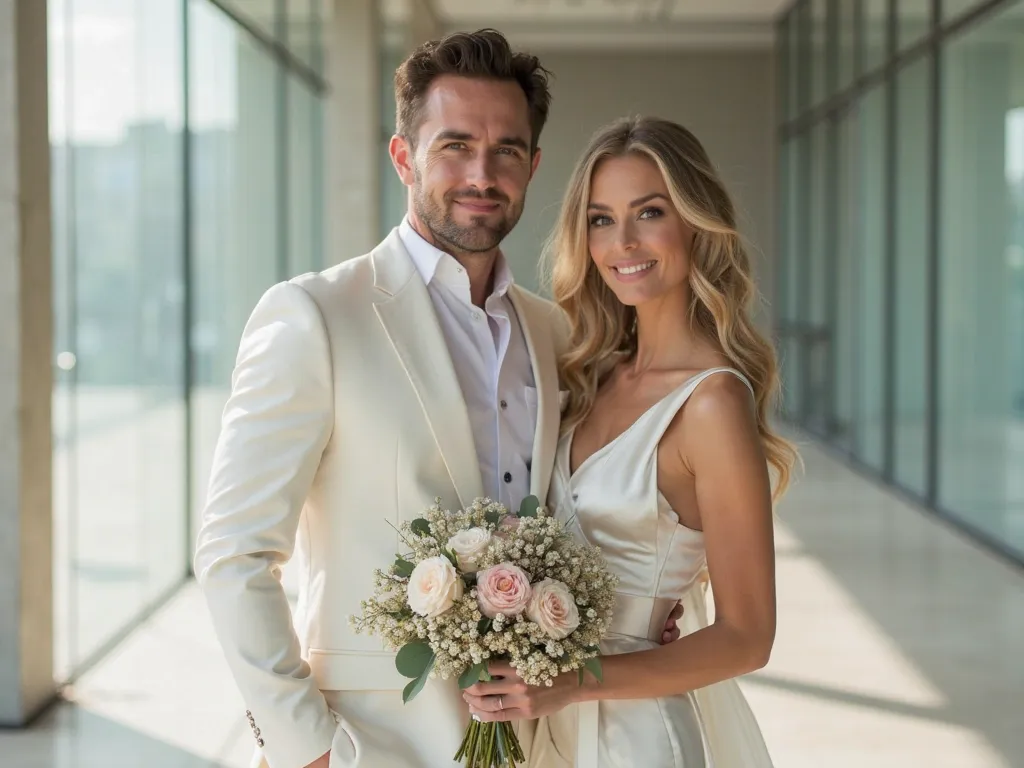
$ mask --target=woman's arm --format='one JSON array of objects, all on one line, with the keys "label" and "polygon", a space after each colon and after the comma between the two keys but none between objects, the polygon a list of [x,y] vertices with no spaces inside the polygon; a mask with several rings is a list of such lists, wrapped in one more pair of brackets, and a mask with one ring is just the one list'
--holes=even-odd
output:
[{"label": "woman's arm", "polygon": [[[661,458],[676,465],[669,477],[692,475],[704,536],[716,610],[714,624],[670,644],[643,651],[602,657],[603,683],[588,675],[583,687],[577,685],[576,675],[561,675],[551,688],[525,686],[507,665],[495,665],[494,673],[506,676],[491,683],[481,683],[466,691],[471,710],[485,720],[522,719],[547,715],[571,703],[585,700],[658,698],[679,694],[758,669],[767,662],[774,639],[776,618],[773,528],[770,483],[749,391],[741,381],[729,374],[711,377],[696,390],[662,441]],[[662,490],[670,500],[682,494],[675,481]]]}]

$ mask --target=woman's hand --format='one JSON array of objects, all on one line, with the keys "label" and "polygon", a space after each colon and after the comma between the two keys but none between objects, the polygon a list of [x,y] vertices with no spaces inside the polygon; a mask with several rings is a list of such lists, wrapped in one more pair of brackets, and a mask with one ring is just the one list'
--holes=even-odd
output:
[{"label": "woman's hand", "polygon": [[564,673],[554,678],[552,687],[527,685],[507,662],[494,662],[489,665],[488,670],[493,679],[491,682],[479,682],[464,691],[464,697],[474,718],[482,722],[495,722],[534,719],[557,712],[569,705],[578,702],[581,690],[576,672]]}]

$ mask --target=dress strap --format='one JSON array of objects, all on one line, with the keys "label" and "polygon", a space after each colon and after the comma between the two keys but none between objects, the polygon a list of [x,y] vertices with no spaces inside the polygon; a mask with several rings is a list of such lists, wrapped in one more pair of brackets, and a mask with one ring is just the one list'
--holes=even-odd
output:
[{"label": "dress strap", "polygon": [[657,411],[652,427],[653,447],[659,443],[676,415],[699,385],[706,379],[715,374],[726,373],[734,375],[743,382],[754,397],[754,390],[748,378],[740,371],[731,367],[717,367],[702,371],[687,380],[655,406]]}]

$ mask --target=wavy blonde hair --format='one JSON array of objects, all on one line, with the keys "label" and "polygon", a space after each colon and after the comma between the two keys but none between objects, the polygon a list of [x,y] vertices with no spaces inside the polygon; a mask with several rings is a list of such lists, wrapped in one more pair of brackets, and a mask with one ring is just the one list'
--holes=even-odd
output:
[{"label": "wavy blonde hair", "polygon": [[749,313],[758,294],[751,276],[750,260],[737,229],[734,206],[707,153],[696,137],[682,126],[663,119],[640,117],[616,122],[596,134],[574,169],[556,226],[545,249],[553,297],[567,315],[571,329],[569,349],[559,361],[562,378],[570,393],[562,427],[569,429],[581,422],[592,409],[598,388],[620,362],[633,356],[637,349],[636,308],[622,304],[601,277],[590,256],[588,242],[588,209],[593,173],[602,160],[634,154],[651,159],[660,170],[678,214],[696,231],[690,253],[689,284],[693,298],[689,312],[689,323],[717,343],[732,365],[748,377],[755,395],[757,427],[769,466],[775,470],[774,501],[786,491],[797,455],[793,446],[773,431],[769,420],[776,407],[780,384],[774,348],[756,329]]}]

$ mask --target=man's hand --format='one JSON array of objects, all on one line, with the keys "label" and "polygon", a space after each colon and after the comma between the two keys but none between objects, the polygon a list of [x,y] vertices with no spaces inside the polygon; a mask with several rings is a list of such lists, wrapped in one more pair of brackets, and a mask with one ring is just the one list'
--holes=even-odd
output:
[{"label": "man's hand", "polygon": [[312,763],[305,767],[307,768],[329,768],[330,752],[330,750]]},{"label": "man's hand", "polygon": [[681,633],[677,626],[677,620],[683,616],[683,606],[678,602],[670,614],[666,622],[662,637],[662,645],[666,645],[679,639]]}]

